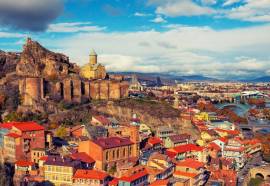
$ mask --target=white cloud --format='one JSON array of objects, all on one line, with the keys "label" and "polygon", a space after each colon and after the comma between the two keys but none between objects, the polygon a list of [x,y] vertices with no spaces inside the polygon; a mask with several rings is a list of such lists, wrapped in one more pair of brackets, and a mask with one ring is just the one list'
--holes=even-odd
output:
[{"label": "white cloud", "polygon": [[217,3],[217,1],[215,0],[201,0],[202,3],[206,5],[213,5]]},{"label": "white cloud", "polygon": [[224,3],[217,7],[211,6],[218,2],[215,0],[198,0],[194,1],[190,0],[148,0],[147,4],[156,7],[156,14],[163,15],[171,17],[188,16],[196,16],[207,15],[212,16],[217,19],[220,18],[226,18],[245,21],[254,22],[270,22],[270,0],[224,0]]},{"label": "white cloud", "polygon": [[223,6],[229,6],[236,3],[240,2],[242,0],[226,0],[223,4]]},{"label": "white cloud", "polygon": [[157,17],[151,20],[151,22],[158,23],[166,23],[167,22],[162,16],[158,15],[157,16]]},{"label": "white cloud", "polygon": [[63,32],[61,33],[68,32],[95,32],[102,31],[106,29],[106,27],[102,27],[96,26],[91,25],[91,22],[68,22],[66,23],[62,23],[50,24],[48,30],[46,31],[51,32]]},{"label": "white cloud", "polygon": [[140,12],[136,12],[135,11],[134,16],[140,17],[144,17],[151,16],[151,14],[148,14]]},{"label": "white cloud", "polygon": [[0,31],[0,38],[22,38],[27,36],[24,34],[16,33],[4,32]]},{"label": "white cloud", "polygon": [[262,75],[267,73],[267,66],[270,62],[270,55],[268,50],[270,47],[270,25],[260,26],[219,31],[214,30],[208,27],[190,27],[182,25],[175,25],[164,32],[160,32],[153,30],[136,32],[92,33],[78,33],[73,36],[63,39],[46,40],[46,45],[56,48],[61,48],[60,52],[70,55],[72,61],[77,62],[81,65],[87,63],[89,50],[94,47],[99,55],[99,60],[106,65],[108,70],[117,71],[165,72],[172,72],[182,74],[202,74],[210,76],[222,78],[255,75]]},{"label": "white cloud", "polygon": [[183,16],[192,16],[207,15],[215,13],[215,10],[209,7],[205,6],[201,6],[195,2],[194,2],[191,0],[169,0],[165,1],[153,0],[149,0],[148,3],[148,4],[152,5],[157,6],[156,11],[157,14],[161,14],[172,17]]}]

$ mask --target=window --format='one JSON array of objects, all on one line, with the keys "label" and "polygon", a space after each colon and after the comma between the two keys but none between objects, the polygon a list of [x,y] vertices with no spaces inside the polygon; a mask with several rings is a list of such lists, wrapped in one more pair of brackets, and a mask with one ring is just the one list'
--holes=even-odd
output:
[{"label": "window", "polygon": [[81,94],[84,95],[85,95],[85,86],[84,82],[81,82]]},{"label": "window", "polygon": [[106,159],[108,162],[108,151],[106,151]]},{"label": "window", "polygon": [[117,158],[119,158],[119,149],[117,149]]},{"label": "window", "polygon": [[123,157],[125,157],[126,151],[125,153],[126,149],[125,147],[123,150]]}]

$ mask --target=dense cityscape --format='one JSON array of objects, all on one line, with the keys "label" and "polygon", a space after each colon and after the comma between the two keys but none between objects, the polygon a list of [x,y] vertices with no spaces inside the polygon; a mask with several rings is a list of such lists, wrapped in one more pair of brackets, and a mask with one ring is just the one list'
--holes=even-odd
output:
[{"label": "dense cityscape", "polygon": [[[97,54],[93,49],[89,55],[89,63],[82,67],[70,63],[67,56],[49,51],[36,42],[28,38],[20,54],[12,53],[2,53],[1,61],[7,61],[2,71],[1,86],[1,108],[3,112],[0,127],[1,162],[1,185],[101,185],[108,186],[181,185],[185,186],[200,185],[224,185],[228,186],[243,185],[268,185],[270,180],[270,124],[270,85],[266,83],[254,83],[203,81],[177,81],[173,82],[157,77],[142,77],[133,73],[129,75],[107,73],[105,67],[99,63]],[[15,61],[16,65],[12,65],[10,61]]]},{"label": "dense cityscape", "polygon": [[270,0],[0,0],[0,186],[270,186],[270,34]]}]

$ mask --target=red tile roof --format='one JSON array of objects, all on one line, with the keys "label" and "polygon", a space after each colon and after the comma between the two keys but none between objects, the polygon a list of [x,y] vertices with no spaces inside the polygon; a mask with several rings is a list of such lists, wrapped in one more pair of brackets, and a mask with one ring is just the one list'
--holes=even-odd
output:
[{"label": "red tile roof", "polygon": [[89,155],[84,152],[80,152],[78,153],[74,153],[69,156],[72,158],[72,159],[81,161],[87,163],[94,163],[95,161],[94,159],[89,156]]},{"label": "red tile roof", "polygon": [[103,180],[107,177],[110,176],[106,173],[101,171],[95,170],[88,170],[78,169],[75,173],[73,177],[73,179],[90,179],[99,180]]},{"label": "red tile roof", "polygon": [[48,157],[49,156],[43,156],[39,158],[39,159],[43,161],[47,161]]},{"label": "red tile roof", "polygon": [[196,177],[198,174],[194,173],[192,173],[181,171],[175,171],[174,174],[176,177],[179,176],[187,177],[192,178]]},{"label": "red tile roof", "polygon": [[127,182],[132,182],[141,178],[144,176],[147,176],[148,174],[146,170],[144,170],[139,172],[138,172],[130,176],[124,176],[119,179],[119,180]]},{"label": "red tile roof", "polygon": [[178,153],[182,153],[192,151],[203,151],[204,148],[196,145],[194,144],[186,144],[184,145],[180,145],[173,148],[174,151]]},{"label": "red tile roof", "polygon": [[44,130],[44,127],[40,125],[35,122],[11,122],[9,123],[13,125],[12,126],[20,130],[25,132],[26,131],[35,131]]},{"label": "red tile roof", "polygon": [[2,123],[1,125],[0,123],[0,128],[11,129],[12,127],[12,123]]},{"label": "red tile roof", "polygon": [[178,154],[175,152],[170,150],[173,150],[172,149],[168,150],[166,150],[166,155],[172,159],[176,157],[175,156]]},{"label": "red tile roof", "polygon": [[169,184],[169,180],[158,180],[154,181],[154,182],[149,185],[151,186],[167,186]]},{"label": "red tile roof", "polygon": [[98,120],[101,124],[106,125],[110,125],[111,124],[110,120],[108,120],[105,116],[101,115],[99,116],[93,116],[94,119]]},{"label": "red tile roof", "polygon": [[202,162],[200,162],[196,160],[189,158],[182,161],[178,162],[177,162],[176,166],[187,167],[195,169],[198,169],[204,167],[204,163]]},{"label": "red tile roof", "polygon": [[21,135],[14,133],[9,133],[4,136],[7,136],[13,138],[17,138],[21,137]]},{"label": "red tile roof", "polygon": [[214,129],[219,132],[224,132],[231,135],[237,135],[241,133],[237,130],[227,130],[216,128],[218,129]]},{"label": "red tile roof", "polygon": [[28,167],[34,165],[34,162],[27,161],[21,160],[19,160],[15,162],[15,165],[22,167]]},{"label": "red tile roof", "polygon": [[134,144],[129,138],[113,137],[109,137],[105,138],[100,138],[96,140],[92,141],[95,143],[101,147],[101,148],[106,149],[115,148],[117,147],[130,145]]},{"label": "red tile roof", "polygon": [[151,137],[148,139],[148,143],[152,145],[162,144],[162,140],[160,138],[156,137]]},{"label": "red tile roof", "polygon": [[228,141],[228,139],[224,137],[221,137],[217,139],[223,142],[223,143],[227,143]]},{"label": "red tile roof", "polygon": [[110,181],[108,185],[111,186],[118,186],[119,180],[118,178],[114,178],[114,179]]},{"label": "red tile roof", "polygon": [[211,175],[210,179],[213,180],[224,180],[226,185],[236,185],[237,181],[237,172],[232,170],[219,170],[217,171],[211,171]]},{"label": "red tile roof", "polygon": [[221,147],[216,144],[217,143],[212,142],[208,144],[207,148],[209,149],[213,149],[217,151],[220,151],[221,149]]}]

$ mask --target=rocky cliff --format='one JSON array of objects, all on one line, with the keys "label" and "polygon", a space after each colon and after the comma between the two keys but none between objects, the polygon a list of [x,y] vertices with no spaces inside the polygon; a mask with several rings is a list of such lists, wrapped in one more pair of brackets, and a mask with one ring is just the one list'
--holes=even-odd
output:
[{"label": "rocky cliff", "polygon": [[169,105],[165,103],[156,102],[152,101],[148,101],[129,99],[126,99],[117,101],[113,102],[110,102],[106,104],[99,104],[95,105],[93,109],[101,113],[104,113],[113,116],[119,120],[123,122],[129,122],[135,112],[140,119],[142,123],[145,123],[151,127],[155,132],[156,127],[164,125],[170,126],[174,128],[176,132],[181,133],[187,133],[192,134],[193,138],[197,138],[199,136],[199,132],[194,128],[192,124],[182,122],[180,118],[180,112]]},{"label": "rocky cliff", "polygon": [[70,63],[68,57],[64,55],[59,53],[55,53],[48,50],[35,41],[33,41],[29,38],[28,38],[26,43],[23,48],[23,50],[21,54],[21,58],[16,68],[17,75],[24,76],[34,77],[57,78],[64,76],[65,76],[70,73],[78,72],[78,67],[74,64]]},{"label": "rocky cliff", "polygon": [[14,73],[16,69],[16,66],[20,59],[20,55],[19,53],[11,52],[5,52],[0,50],[0,78],[2,78],[6,76],[6,75],[10,73]]}]

